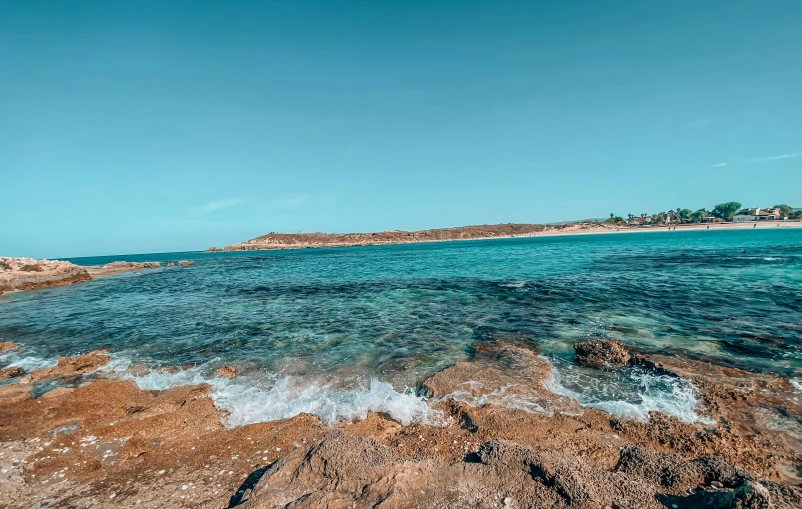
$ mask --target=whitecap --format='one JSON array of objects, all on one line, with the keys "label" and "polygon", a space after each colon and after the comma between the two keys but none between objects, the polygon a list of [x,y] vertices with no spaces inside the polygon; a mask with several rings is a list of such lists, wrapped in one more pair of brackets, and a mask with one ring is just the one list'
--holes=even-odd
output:
[{"label": "whitecap", "polygon": [[499,286],[507,288],[522,288],[526,287],[528,283],[525,281],[518,281],[516,282],[512,282],[500,283]]}]

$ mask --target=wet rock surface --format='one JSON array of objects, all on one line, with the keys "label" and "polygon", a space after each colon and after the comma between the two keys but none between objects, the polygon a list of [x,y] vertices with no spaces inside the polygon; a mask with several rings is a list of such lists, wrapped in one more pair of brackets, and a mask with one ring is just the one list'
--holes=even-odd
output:
[{"label": "wet rock surface", "polygon": [[64,378],[75,377],[94,370],[108,363],[111,359],[107,350],[95,350],[84,355],[73,357],[58,357],[58,363],[55,367],[42,369],[32,371],[22,383],[29,383],[54,378]]},{"label": "wet rock surface", "polygon": [[574,347],[577,363],[585,366],[603,369],[618,368],[624,367],[629,364],[631,357],[626,347],[620,341],[607,339],[605,340],[592,340],[575,344]]},{"label": "wet rock surface", "polygon": [[[0,386],[0,489],[9,507],[38,507],[46,501],[54,507],[259,507],[486,507],[621,508],[762,507],[789,508],[802,506],[801,480],[793,475],[802,463],[799,439],[792,433],[767,426],[759,417],[768,408],[780,407],[795,413],[795,392],[785,392],[789,381],[764,375],[751,376],[752,386],[744,386],[747,372],[725,370],[693,360],[638,356],[634,362],[695,380],[707,414],[717,424],[687,423],[655,412],[646,424],[617,418],[549,392],[544,386],[552,367],[528,345],[493,342],[475,345],[473,359],[441,371],[421,384],[431,397],[429,406],[442,414],[436,423],[403,425],[387,415],[369,412],[365,419],[329,425],[307,414],[279,421],[229,428],[223,426],[225,415],[210,400],[211,387],[203,384],[153,392],[139,389],[133,382],[103,378],[103,371],[93,371],[109,356],[101,351],[67,359],[37,375],[38,380]],[[37,384],[70,381],[72,386],[33,391]]]},{"label": "wet rock surface", "polygon": [[13,367],[9,368],[0,369],[0,380],[4,380],[21,376],[24,374],[24,370],[19,367]]},{"label": "wet rock surface", "polygon": [[225,365],[220,368],[216,371],[216,374],[222,377],[227,378],[233,378],[237,375],[237,371],[235,367],[229,365]]}]

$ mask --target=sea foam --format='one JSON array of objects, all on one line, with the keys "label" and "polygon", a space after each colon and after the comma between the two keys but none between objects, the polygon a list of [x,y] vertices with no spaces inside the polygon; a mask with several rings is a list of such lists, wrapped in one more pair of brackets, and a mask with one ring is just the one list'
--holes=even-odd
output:
[{"label": "sea foam", "polygon": [[18,367],[23,369],[26,373],[33,370],[44,369],[53,367],[58,364],[58,359],[47,358],[36,356],[21,356],[14,350],[12,350],[0,356],[0,365],[9,368]]},{"label": "sea foam", "polygon": [[352,420],[356,418],[364,419],[369,411],[386,413],[405,425],[415,422],[427,424],[439,424],[443,418],[442,412],[431,409],[424,398],[418,396],[410,389],[398,393],[389,383],[373,378],[367,388],[337,390],[314,383],[305,383],[290,377],[280,378],[270,389],[236,383],[218,384],[212,397],[218,407],[230,412],[225,424],[232,427],[241,425],[293,417],[301,413],[313,414],[330,423],[341,419]]},{"label": "sea foam", "polygon": [[628,418],[641,422],[648,422],[650,412],[657,411],[673,416],[684,422],[690,423],[699,422],[706,424],[715,424],[712,420],[700,415],[696,411],[698,403],[698,391],[691,381],[668,375],[663,375],[640,369],[629,369],[629,376],[636,392],[627,399],[620,399],[609,393],[602,397],[595,396],[591,390],[578,392],[567,387],[564,378],[572,375],[563,368],[554,366],[549,378],[544,384],[551,392],[577,400],[582,406],[599,409],[615,416]]},{"label": "sea foam", "polygon": [[213,369],[210,363],[177,371],[151,370],[143,374],[128,372],[131,362],[125,356],[115,356],[104,370],[108,375],[134,381],[140,389],[159,391],[181,386],[207,383],[214,389],[210,395],[216,407],[228,413],[225,422],[226,426],[232,427],[293,417],[303,413],[312,414],[329,423],[341,420],[365,419],[369,411],[386,413],[405,425],[415,422],[432,425],[443,423],[443,413],[428,406],[427,399],[418,395],[410,387],[400,392],[395,390],[391,384],[374,378],[366,386],[348,389],[335,389],[328,385],[305,381],[297,377],[285,377],[276,379],[268,374],[257,377],[250,375],[229,379],[215,375],[205,375]]}]

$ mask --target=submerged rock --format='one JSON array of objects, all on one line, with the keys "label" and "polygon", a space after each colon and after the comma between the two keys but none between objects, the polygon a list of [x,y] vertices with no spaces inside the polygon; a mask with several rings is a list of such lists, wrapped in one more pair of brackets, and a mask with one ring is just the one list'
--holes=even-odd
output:
[{"label": "submerged rock", "polygon": [[620,341],[616,340],[604,339],[606,340],[593,340],[575,344],[574,347],[577,363],[587,366],[601,369],[606,368],[618,368],[626,366],[631,361],[631,356],[627,349]]}]

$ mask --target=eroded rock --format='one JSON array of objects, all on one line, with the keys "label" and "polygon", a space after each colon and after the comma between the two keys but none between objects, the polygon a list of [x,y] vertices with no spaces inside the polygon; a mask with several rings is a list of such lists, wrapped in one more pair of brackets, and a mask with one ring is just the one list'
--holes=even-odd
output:
[{"label": "eroded rock", "polygon": [[630,362],[631,356],[627,349],[620,341],[616,340],[604,339],[606,340],[592,340],[575,344],[574,347],[577,363],[587,366],[601,369],[618,368],[626,366]]}]

